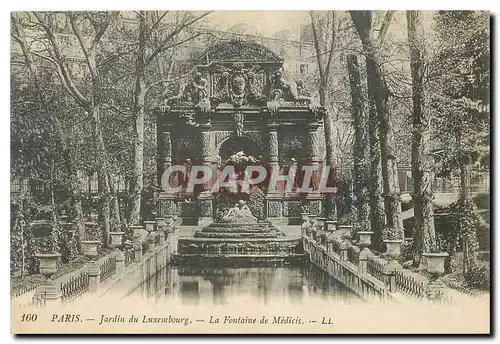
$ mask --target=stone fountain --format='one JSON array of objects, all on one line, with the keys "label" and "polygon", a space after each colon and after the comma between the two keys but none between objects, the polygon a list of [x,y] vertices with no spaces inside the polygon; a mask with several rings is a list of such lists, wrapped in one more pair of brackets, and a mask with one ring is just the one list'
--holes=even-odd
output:
[{"label": "stone fountain", "polygon": [[229,209],[219,222],[215,222],[196,232],[193,238],[179,239],[178,254],[176,258],[184,264],[198,264],[207,263],[211,265],[236,266],[275,265],[300,261],[304,256],[299,246],[300,238],[289,238],[276,227],[268,221],[259,221],[251,212],[245,201],[240,200],[235,206]]}]

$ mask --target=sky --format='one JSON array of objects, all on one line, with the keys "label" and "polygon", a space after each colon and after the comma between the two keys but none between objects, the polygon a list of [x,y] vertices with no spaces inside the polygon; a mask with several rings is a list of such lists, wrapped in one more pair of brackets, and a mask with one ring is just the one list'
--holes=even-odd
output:
[{"label": "sky", "polygon": [[286,30],[290,30],[292,37],[289,39],[299,39],[300,26],[310,23],[308,12],[304,11],[216,11],[208,17],[207,22],[216,29],[222,30],[226,30],[238,24],[245,24],[255,28],[259,36],[272,37],[276,31]]}]

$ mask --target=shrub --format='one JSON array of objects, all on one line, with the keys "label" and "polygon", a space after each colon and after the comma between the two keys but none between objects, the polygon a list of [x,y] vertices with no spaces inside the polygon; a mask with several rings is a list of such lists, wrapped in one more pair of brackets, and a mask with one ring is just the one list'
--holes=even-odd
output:
[{"label": "shrub", "polygon": [[471,270],[466,277],[467,282],[471,287],[484,290],[490,290],[490,264],[486,262],[478,263],[477,267]]}]

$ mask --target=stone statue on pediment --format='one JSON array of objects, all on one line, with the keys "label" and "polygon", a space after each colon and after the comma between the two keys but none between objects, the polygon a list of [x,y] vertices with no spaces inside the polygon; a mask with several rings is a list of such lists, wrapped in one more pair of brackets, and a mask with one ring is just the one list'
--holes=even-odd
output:
[{"label": "stone statue on pediment", "polygon": [[183,96],[183,100],[189,102],[196,104],[200,104],[204,100],[208,98],[207,84],[207,80],[204,78],[200,72],[194,72],[191,80],[184,89]]}]

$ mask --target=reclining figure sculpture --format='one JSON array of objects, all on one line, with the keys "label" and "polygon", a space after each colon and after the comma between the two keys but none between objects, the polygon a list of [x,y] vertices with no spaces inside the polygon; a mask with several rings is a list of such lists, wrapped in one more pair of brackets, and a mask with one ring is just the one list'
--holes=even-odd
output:
[{"label": "reclining figure sculpture", "polygon": [[241,200],[232,208],[230,208],[228,212],[222,219],[223,222],[240,223],[257,223],[257,218],[252,215],[251,211],[247,205],[245,201]]}]

